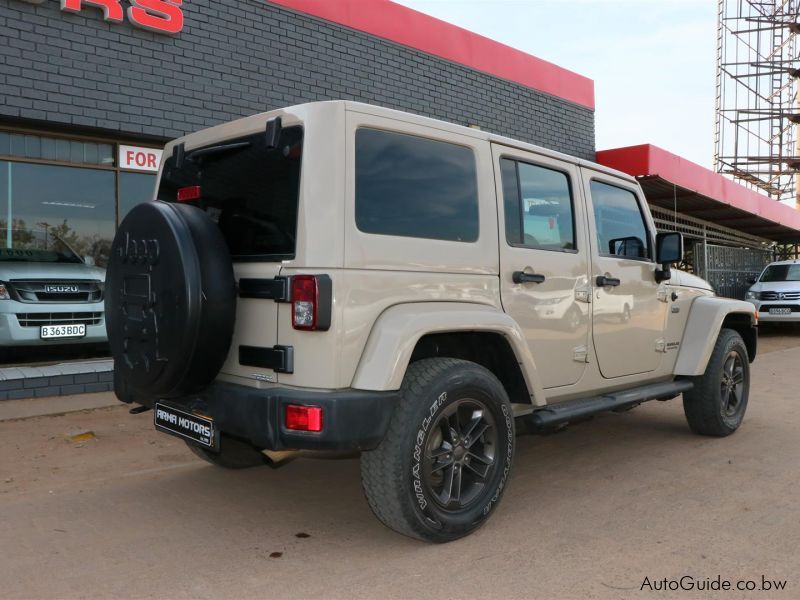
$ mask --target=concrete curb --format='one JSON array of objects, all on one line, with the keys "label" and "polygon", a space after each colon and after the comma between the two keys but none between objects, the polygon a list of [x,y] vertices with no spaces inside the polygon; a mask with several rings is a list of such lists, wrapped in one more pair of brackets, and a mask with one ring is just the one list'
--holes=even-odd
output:
[{"label": "concrete curb", "polygon": [[109,359],[63,363],[43,366],[0,368],[0,401],[61,396],[110,391],[113,386],[113,360]]}]

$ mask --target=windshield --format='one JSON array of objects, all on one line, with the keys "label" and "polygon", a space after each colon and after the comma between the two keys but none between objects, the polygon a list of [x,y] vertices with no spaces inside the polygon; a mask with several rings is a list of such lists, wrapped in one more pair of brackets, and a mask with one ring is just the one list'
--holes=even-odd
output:
[{"label": "windshield", "polygon": [[175,202],[181,189],[189,189],[195,199],[189,203],[204,210],[217,224],[226,241],[234,260],[253,260],[278,261],[294,257],[300,183],[303,131],[299,125],[282,129],[276,148],[268,148],[266,133],[260,133],[187,152],[181,168],[176,168],[174,158],[170,156],[165,162],[157,196],[160,201]]},{"label": "windshield", "polygon": [[0,242],[0,261],[31,262],[62,263],[75,263],[80,264],[84,261],[74,252],[70,246],[59,237],[51,232],[37,232],[20,229],[13,229],[4,231],[5,243]]},{"label": "windshield", "polygon": [[767,267],[761,276],[760,282],[767,282],[800,281],[800,264],[789,264],[785,265],[772,265]]}]

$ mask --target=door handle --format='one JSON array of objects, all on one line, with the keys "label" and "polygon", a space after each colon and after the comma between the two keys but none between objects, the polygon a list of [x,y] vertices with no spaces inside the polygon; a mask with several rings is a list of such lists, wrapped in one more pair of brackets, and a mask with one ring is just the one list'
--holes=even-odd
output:
[{"label": "door handle", "polygon": [[545,281],[545,276],[540,274],[526,273],[522,271],[515,271],[512,275],[512,279],[514,283],[518,284],[527,283],[541,283]]},{"label": "door handle", "polygon": [[601,275],[596,278],[596,284],[598,287],[613,286],[619,286],[621,283],[620,279],[603,276]]}]

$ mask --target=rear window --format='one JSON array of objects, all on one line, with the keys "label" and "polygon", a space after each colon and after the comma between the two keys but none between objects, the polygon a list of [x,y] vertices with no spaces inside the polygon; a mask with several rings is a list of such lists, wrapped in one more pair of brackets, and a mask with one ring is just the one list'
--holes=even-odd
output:
[{"label": "rear window", "polygon": [[471,148],[410,135],[363,128],[356,131],[356,226],[365,233],[466,242],[477,241],[479,234],[477,175],[474,153]]},{"label": "rear window", "polygon": [[200,198],[190,203],[206,211],[218,225],[235,260],[282,260],[294,258],[295,251],[303,135],[302,126],[283,128],[276,148],[267,148],[266,133],[261,133],[187,151],[181,169],[175,168],[173,157],[166,159],[157,195],[160,200],[175,202],[180,189],[195,186],[200,186]]}]

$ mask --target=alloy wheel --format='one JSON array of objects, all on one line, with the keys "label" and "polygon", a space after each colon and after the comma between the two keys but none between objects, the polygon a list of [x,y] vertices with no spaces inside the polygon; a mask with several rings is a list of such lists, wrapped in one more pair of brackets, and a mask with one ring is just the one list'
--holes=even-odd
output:
[{"label": "alloy wheel", "polygon": [[492,414],[482,402],[474,399],[461,399],[446,407],[433,423],[426,447],[423,468],[423,481],[430,495],[441,508],[450,511],[462,510],[472,504],[479,497],[492,477],[497,467],[495,458],[498,441],[498,430]]}]

